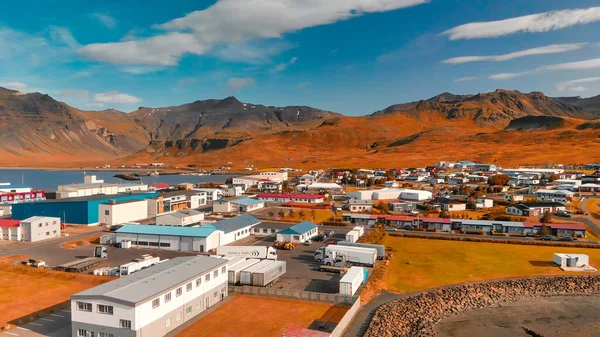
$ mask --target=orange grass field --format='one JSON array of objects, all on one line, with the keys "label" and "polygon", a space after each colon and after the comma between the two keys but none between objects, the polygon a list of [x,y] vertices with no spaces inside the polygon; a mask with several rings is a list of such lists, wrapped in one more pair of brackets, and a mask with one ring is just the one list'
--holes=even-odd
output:
[{"label": "orange grass field", "polygon": [[105,277],[59,272],[0,262],[0,325],[60,303],[66,301],[73,294],[112,280],[112,277]]},{"label": "orange grass field", "polygon": [[323,320],[337,322],[343,317],[348,308],[341,309],[331,304],[319,302],[311,302],[244,295],[236,295],[231,300],[210,313],[176,336],[179,337],[229,337],[233,336],[256,337],[281,337],[288,328],[294,326],[308,328],[314,321]]},{"label": "orange grass field", "polygon": [[552,263],[554,253],[571,253],[588,254],[590,258],[590,263],[593,267],[600,268],[600,249],[531,246],[525,245],[486,243],[453,241],[388,237],[385,245],[396,250],[384,274],[380,287],[390,292],[401,293],[416,291],[440,286],[465,282],[487,280],[503,278],[546,275],[586,274],[584,273],[566,273]]}]

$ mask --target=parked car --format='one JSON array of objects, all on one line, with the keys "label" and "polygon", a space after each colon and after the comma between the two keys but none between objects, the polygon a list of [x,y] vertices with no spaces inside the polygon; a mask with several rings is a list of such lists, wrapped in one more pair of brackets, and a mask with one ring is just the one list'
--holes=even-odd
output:
[{"label": "parked car", "polygon": [[541,237],[541,240],[546,241],[550,241],[554,240],[554,237],[550,235],[546,236]]},{"label": "parked car", "polygon": [[557,240],[559,241],[563,241],[570,242],[574,241],[573,237],[569,236],[564,236],[566,237],[562,237]]},{"label": "parked car", "polygon": [[325,246],[334,245],[336,245],[336,241],[329,241],[325,243]]},{"label": "parked car", "polygon": [[323,233],[325,237],[329,237],[333,235],[334,235],[334,231],[330,229],[328,230],[327,230]]},{"label": "parked car", "polygon": [[313,243],[312,242],[311,240],[307,240],[303,242],[303,245],[309,246]]},{"label": "parked car", "polygon": [[565,212],[562,212],[560,211],[553,214],[556,216],[570,218],[571,218],[571,215]]},{"label": "parked car", "polygon": [[398,231],[398,229],[393,227],[387,226],[385,227],[386,231],[394,231],[392,232]]},{"label": "parked car", "polygon": [[324,240],[326,236],[323,235],[323,234],[319,234],[313,238],[313,241],[317,242],[321,242],[324,241]]}]

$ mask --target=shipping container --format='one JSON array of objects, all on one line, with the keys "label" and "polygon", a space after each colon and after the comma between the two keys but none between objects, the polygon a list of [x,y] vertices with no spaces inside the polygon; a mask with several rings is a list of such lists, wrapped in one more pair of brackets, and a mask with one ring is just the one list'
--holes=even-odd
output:
[{"label": "shipping container", "polygon": [[346,241],[354,243],[354,242],[358,241],[359,237],[360,237],[359,232],[353,230],[349,232],[348,232],[345,237]]},{"label": "shipping container", "polygon": [[250,267],[260,262],[260,260],[258,259],[248,259],[234,266],[229,267],[228,270],[228,280],[229,284],[237,284],[240,280],[240,272],[245,269]]},{"label": "shipping container", "polygon": [[364,227],[360,226],[357,226],[353,228],[353,231],[355,231],[359,233],[359,237],[363,236],[364,234]]},{"label": "shipping container", "polygon": [[351,267],[349,270],[340,281],[339,286],[339,293],[345,295],[354,295],[363,282],[364,278],[364,268],[360,267]]},{"label": "shipping container", "polygon": [[373,266],[377,259],[377,250],[373,248],[354,247],[335,245],[329,245],[331,246],[321,247],[315,251],[315,259],[317,262],[321,262],[332,265],[336,265],[333,261],[340,257],[343,257],[347,263],[358,265],[362,265]]},{"label": "shipping container", "polygon": [[252,266],[245,269],[240,272],[240,279],[239,281],[241,285],[251,285],[252,283],[252,273],[274,262],[275,261],[269,260],[262,260],[262,261]]},{"label": "shipping container", "polygon": [[160,257],[154,257],[148,254],[144,254],[139,258],[134,259],[133,262],[128,263],[120,266],[120,275],[125,276],[156,264],[160,262]]},{"label": "shipping container", "polygon": [[253,258],[266,259],[277,260],[277,252],[274,247],[264,246],[221,246],[217,248],[217,255],[232,256],[238,257]]},{"label": "shipping container", "polygon": [[274,262],[252,273],[252,285],[257,286],[263,286],[261,287],[270,286],[274,282],[278,281],[280,277],[286,273],[286,261],[274,261]]},{"label": "shipping container", "polygon": [[381,260],[385,257],[385,246],[383,245],[370,244],[354,242],[343,241],[339,241],[336,245],[346,246],[357,247],[368,248],[372,248],[377,250],[377,258]]}]

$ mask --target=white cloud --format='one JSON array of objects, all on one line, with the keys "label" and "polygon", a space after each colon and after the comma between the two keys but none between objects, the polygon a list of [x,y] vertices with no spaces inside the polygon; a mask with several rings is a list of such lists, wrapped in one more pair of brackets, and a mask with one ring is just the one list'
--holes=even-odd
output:
[{"label": "white cloud", "polygon": [[297,87],[300,89],[307,89],[310,85],[312,83],[308,82],[302,82],[297,85]]},{"label": "white cloud", "polygon": [[600,7],[593,7],[585,9],[559,10],[506,19],[497,21],[483,22],[474,22],[455,27],[440,34],[449,36],[450,40],[485,38],[491,38],[514,34],[520,32],[525,32],[534,33],[552,31],[576,25],[586,24],[598,21],[600,21]]},{"label": "white cloud", "polygon": [[290,66],[296,63],[296,62],[298,58],[296,57],[292,57],[287,63],[283,63],[279,64],[272,69],[272,72],[279,73],[277,72],[281,72],[285,70]]},{"label": "white cloud", "polygon": [[283,34],[311,27],[333,23],[370,13],[389,11],[425,3],[430,0],[253,0],[221,0],[206,9],[194,12],[154,27],[170,33],[149,38],[114,43],[92,44],[79,49],[81,54],[92,60],[117,64],[131,64],[174,66],[182,56],[187,53],[203,55],[217,46],[240,43],[253,40],[272,39],[280,39]]},{"label": "white cloud", "polygon": [[201,45],[193,35],[186,33],[173,32],[168,34],[151,37],[146,39],[104,44],[93,44],[87,45],[79,49],[78,53],[92,60],[116,64],[129,65],[149,65],[172,66],[177,64],[181,56],[187,53],[202,54],[206,52],[206,48]]},{"label": "white cloud", "polygon": [[242,90],[243,88],[251,86],[255,86],[255,80],[251,77],[247,77],[245,78],[232,78],[228,79],[227,83],[229,92],[232,93],[238,92]]},{"label": "white cloud", "polygon": [[21,92],[27,92],[27,85],[21,82],[7,82],[3,83],[0,83],[0,87],[3,87],[7,89],[15,90]]},{"label": "white cloud", "polygon": [[88,91],[84,90],[64,90],[59,93],[60,98],[61,97],[77,97],[79,98],[83,97],[87,97],[91,94]]},{"label": "white cloud", "polygon": [[503,73],[492,75],[488,78],[496,80],[509,79],[518,77],[530,74],[548,71],[565,70],[579,70],[600,69],[600,58],[582,61],[566,63],[544,66],[540,67],[530,70],[522,72],[510,73]]},{"label": "white cloud", "polygon": [[600,82],[600,77],[591,77],[589,78],[584,78],[573,80],[558,83],[556,87],[557,87],[557,90],[562,91],[579,92],[583,92],[588,90],[588,88],[583,86],[582,84],[594,82]]},{"label": "white cloud", "polygon": [[210,54],[215,56],[222,60],[230,62],[242,62],[252,64],[261,64],[270,63],[270,57],[281,53],[295,47],[294,45],[284,40],[268,39],[269,40],[255,41],[248,41],[236,43],[231,43],[215,46],[210,52]]},{"label": "white cloud", "polygon": [[120,71],[131,74],[137,75],[151,73],[163,70],[165,69],[165,67],[159,66],[124,66],[119,68]]},{"label": "white cloud", "polygon": [[108,28],[111,29],[116,27],[116,20],[112,17],[109,15],[105,13],[93,13],[89,15],[98,21]]},{"label": "white cloud", "polygon": [[92,73],[87,71],[80,71],[82,72],[78,72],[72,75],[69,79],[74,79],[79,78],[92,76]]},{"label": "white cloud", "polygon": [[85,105],[86,107],[93,108],[103,108],[104,106],[104,104],[102,103],[89,103]]},{"label": "white cloud", "polygon": [[50,35],[51,39],[55,42],[59,44],[63,44],[67,46],[72,49],[76,49],[80,47],[80,45],[74,37],[69,29],[64,27],[52,26],[49,27]]},{"label": "white cloud", "polygon": [[538,55],[562,53],[581,49],[587,45],[587,43],[576,43],[574,44],[556,44],[540,47],[528,49],[507,54],[500,55],[478,56],[465,56],[452,58],[442,61],[443,63],[452,64],[460,64],[472,62],[485,61],[499,62],[506,61],[522,57]]},{"label": "white cloud", "polygon": [[125,94],[120,93],[116,91],[108,91],[110,92],[96,94],[94,97],[93,103],[114,104],[134,104],[142,102],[142,99],[131,95]]},{"label": "white cloud", "polygon": [[456,79],[453,81],[457,83],[461,82],[470,81],[478,79],[478,77],[464,77]]},{"label": "white cloud", "polygon": [[5,27],[0,26],[0,61],[4,61],[3,65],[7,67],[21,67],[30,69],[44,65],[53,61],[65,62],[70,60],[73,55],[73,47],[80,46],[67,28],[59,27],[50,27],[42,33],[38,35],[29,34],[25,32]]}]

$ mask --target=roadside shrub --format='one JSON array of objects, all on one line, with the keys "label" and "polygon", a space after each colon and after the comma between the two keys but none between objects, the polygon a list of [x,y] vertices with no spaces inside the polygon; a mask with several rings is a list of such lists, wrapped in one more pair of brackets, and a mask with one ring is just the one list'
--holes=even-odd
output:
[{"label": "roadside shrub", "polygon": [[425,230],[427,231],[425,232],[435,232],[438,230],[434,228],[430,229],[429,228]]},{"label": "roadside shrub", "polygon": [[482,230],[466,230],[465,233],[468,234],[481,235],[485,235],[484,231]]}]

